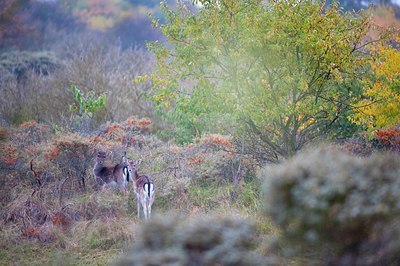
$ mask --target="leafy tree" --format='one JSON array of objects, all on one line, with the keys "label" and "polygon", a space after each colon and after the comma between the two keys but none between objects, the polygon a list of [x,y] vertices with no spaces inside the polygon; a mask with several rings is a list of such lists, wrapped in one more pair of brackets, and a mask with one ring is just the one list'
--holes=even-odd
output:
[{"label": "leafy tree", "polygon": [[153,99],[162,115],[175,126],[172,131],[180,141],[190,141],[191,137],[210,130],[234,132],[239,136],[249,136],[259,144],[261,154],[266,154],[260,160],[276,161],[293,154],[309,141],[333,128],[339,120],[346,120],[345,113],[349,111],[354,97],[358,92],[353,89],[353,84],[358,82],[367,70],[366,65],[369,58],[361,54],[368,44],[359,45],[369,26],[369,19],[366,14],[343,13],[336,2],[327,8],[321,1],[277,1],[239,0],[198,0],[204,6],[196,12],[181,4],[177,11],[172,11],[164,3],[163,7],[168,23],[163,25],[153,22],[169,40],[169,46],[153,43],[149,46],[158,58],[158,69],[151,77],[154,87]]},{"label": "leafy tree", "polygon": [[[364,99],[357,104],[357,113],[353,116],[353,120],[357,123],[366,126],[369,130],[373,130],[377,128],[383,128],[397,125],[400,121],[400,51],[397,49],[389,45],[380,45],[376,47],[375,52],[377,52],[378,56],[377,60],[373,61],[371,65],[376,74],[366,85],[364,91]],[[400,41],[399,37],[397,41]]]}]

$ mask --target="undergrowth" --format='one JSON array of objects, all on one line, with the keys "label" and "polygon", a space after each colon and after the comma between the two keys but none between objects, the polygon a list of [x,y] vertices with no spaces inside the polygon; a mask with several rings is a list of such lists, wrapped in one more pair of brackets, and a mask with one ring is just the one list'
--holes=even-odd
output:
[{"label": "undergrowth", "polygon": [[[172,212],[180,213],[184,217],[199,217],[211,215],[231,215],[255,221],[255,239],[260,242],[261,232],[275,232],[269,221],[256,214],[260,205],[260,181],[254,178],[256,164],[248,158],[242,160],[235,151],[228,136],[206,135],[193,144],[179,146],[161,141],[152,132],[152,121],[144,118],[131,117],[119,123],[107,123],[94,132],[82,133],[31,121],[1,131],[1,145],[3,149],[0,154],[1,174],[0,231],[2,237],[0,243],[1,250],[0,265],[106,265],[115,261],[136,238],[137,229],[144,223],[136,215],[136,197],[131,193],[127,195],[112,189],[97,190],[92,172],[96,151],[100,150],[113,152],[107,162],[108,166],[118,163],[125,152],[129,159],[143,159],[138,174],[146,174],[156,182],[156,198],[151,214],[167,216]],[[239,164],[242,170],[237,176],[232,176]]]},{"label": "undergrowth", "polygon": [[[309,250],[322,250],[328,261],[345,261],[347,253],[356,263],[377,261],[370,257],[353,253],[340,240],[346,238],[348,243],[356,243],[359,254],[366,250],[374,250],[391,256],[388,260],[395,258],[398,247],[397,237],[400,233],[398,223],[393,222],[391,214],[398,216],[398,178],[396,146],[389,146],[392,155],[361,157],[372,153],[372,145],[364,154],[363,146],[347,143],[299,155],[275,167],[261,167],[249,157],[239,153],[229,136],[205,135],[191,144],[180,146],[160,140],[153,134],[152,121],[146,118],[131,117],[122,122],[105,124],[90,134],[55,128],[35,121],[30,121],[13,128],[1,129],[0,176],[0,265],[106,265],[115,263],[141,265],[148,263],[176,262],[179,266],[189,262],[222,265],[313,265],[322,258]],[[128,195],[111,188],[101,189],[97,187],[92,171],[96,152],[101,150],[113,152],[105,163],[110,166],[120,163],[123,155],[132,160],[142,159],[138,172],[152,178],[156,185],[156,197],[152,210],[153,219],[147,224],[136,214],[136,197],[132,192]],[[147,242],[159,229],[159,236],[173,241],[163,244],[156,257],[150,258]],[[354,198],[374,201],[374,205],[350,200]],[[209,237],[195,243],[191,239],[203,234]],[[139,257],[130,256],[130,250],[142,253]],[[375,229],[367,230],[370,222]],[[267,212],[259,211],[267,205]],[[337,207],[344,205],[342,213]],[[359,215],[352,219],[355,210]],[[236,257],[232,250],[242,255]],[[178,228],[185,230],[183,236]],[[349,206],[343,203],[348,198]],[[377,235],[381,227],[382,236]],[[229,241],[238,241],[236,245]]]}]

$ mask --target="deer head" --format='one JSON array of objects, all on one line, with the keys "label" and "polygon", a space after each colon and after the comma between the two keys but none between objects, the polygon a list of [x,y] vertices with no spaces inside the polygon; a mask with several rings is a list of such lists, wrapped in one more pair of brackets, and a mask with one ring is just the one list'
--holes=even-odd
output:
[{"label": "deer head", "polygon": [[99,151],[96,157],[96,161],[93,170],[94,175],[97,181],[102,184],[102,187],[105,187],[107,185],[118,188],[125,191],[127,194],[127,183],[125,180],[124,170],[127,165],[123,156],[122,163],[106,166],[105,163],[108,155],[112,154],[112,152]]},{"label": "deer head", "polygon": [[134,160],[128,160],[127,166],[127,170],[129,174],[129,175],[134,181],[137,176],[137,171],[142,161],[141,159],[140,159],[136,161]]}]

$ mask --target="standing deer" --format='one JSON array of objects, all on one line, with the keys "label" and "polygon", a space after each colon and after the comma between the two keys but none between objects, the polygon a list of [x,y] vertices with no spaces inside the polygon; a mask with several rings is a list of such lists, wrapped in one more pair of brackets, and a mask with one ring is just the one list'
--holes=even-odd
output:
[{"label": "standing deer", "polygon": [[94,166],[93,171],[97,183],[101,184],[102,189],[107,186],[117,188],[123,191],[127,194],[128,192],[128,184],[127,179],[125,174],[127,171],[127,165],[125,157],[123,157],[123,162],[112,166],[106,166],[105,163],[108,153],[101,151],[99,151],[96,158],[96,162]]},{"label": "standing deer", "polygon": [[128,163],[128,178],[131,177],[134,191],[136,195],[137,203],[137,214],[140,219],[140,206],[142,206],[145,218],[145,220],[149,220],[151,213],[151,208],[155,198],[155,186],[153,181],[147,176],[143,175],[139,176],[137,171],[140,164],[142,160],[138,160],[137,162],[130,160]]}]

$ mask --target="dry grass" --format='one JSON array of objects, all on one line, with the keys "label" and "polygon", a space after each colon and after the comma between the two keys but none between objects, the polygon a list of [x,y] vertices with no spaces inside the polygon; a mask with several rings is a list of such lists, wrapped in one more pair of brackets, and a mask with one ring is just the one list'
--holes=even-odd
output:
[{"label": "dry grass", "polygon": [[[163,142],[152,134],[151,121],[132,117],[121,123],[105,124],[94,136],[89,134],[78,134],[74,132],[55,132],[42,124],[32,121],[13,128],[8,128],[1,145],[11,145],[17,152],[0,157],[6,167],[1,169],[2,196],[0,214],[2,219],[0,225],[2,254],[0,264],[28,265],[33,257],[38,264],[55,265],[105,265],[116,259],[130,243],[136,239],[136,227],[143,222],[137,218],[135,197],[132,193],[128,196],[111,189],[96,191],[91,187],[94,183],[91,168],[94,162],[90,152],[91,148],[114,151],[108,164],[119,162],[124,149],[130,158],[144,160],[138,173],[148,175],[154,179],[157,187],[156,198],[153,208],[153,215],[167,215],[171,211],[175,211],[186,217],[201,217],[213,214],[226,215],[252,220],[260,205],[259,198],[259,182],[244,174],[252,171],[252,162],[242,161],[244,172],[237,190],[237,198],[232,198],[232,192],[235,188],[231,174],[236,158],[225,136],[206,136],[192,145],[179,147]],[[274,232],[269,222],[256,215],[256,239],[261,242],[262,232]],[[86,191],[82,188],[79,177],[85,169],[77,168],[74,164],[81,164],[80,153],[84,154],[83,162],[88,166],[83,175],[86,181]],[[18,258],[12,257],[13,253],[22,254]],[[30,168],[30,162],[33,157],[32,165],[34,172]]]}]

